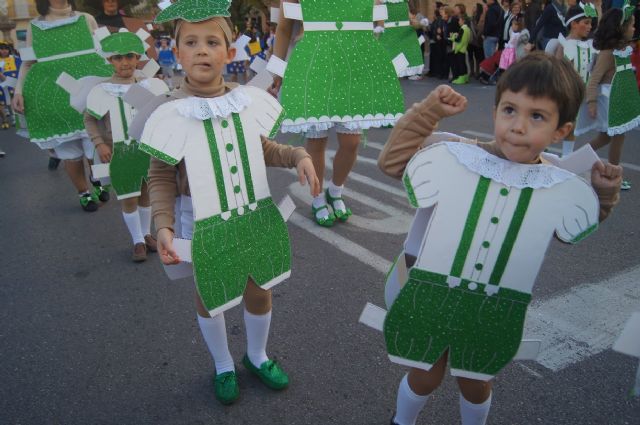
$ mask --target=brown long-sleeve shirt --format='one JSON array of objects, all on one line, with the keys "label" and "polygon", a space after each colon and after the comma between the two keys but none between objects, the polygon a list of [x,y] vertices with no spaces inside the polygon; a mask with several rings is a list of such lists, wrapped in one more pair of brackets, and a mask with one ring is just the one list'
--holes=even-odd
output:
[{"label": "brown long-sleeve shirt", "polygon": [[[173,225],[175,221],[174,211],[175,199],[177,195],[183,195],[190,196],[189,184],[184,160],[180,161],[177,166],[172,166],[153,157],[148,174],[149,180],[148,188],[152,206],[152,214],[156,229],[167,228],[173,230]],[[303,159],[311,157],[304,148],[279,144],[262,136],[262,146],[265,164],[268,166],[293,168]],[[196,94],[189,90],[187,84],[184,83],[176,97],[182,97],[191,96]]]},{"label": "brown long-sleeve shirt", "polygon": [[[378,164],[381,170],[386,174],[397,179],[401,179],[407,164],[418,150],[435,142],[427,139],[436,130],[438,123],[443,117],[438,114],[435,102],[427,98],[421,102],[414,104],[396,124],[378,159]],[[605,188],[593,186],[600,203],[600,221],[605,219],[619,200],[619,188]],[[469,139],[460,138],[452,141],[474,144],[494,155],[502,158],[506,158],[495,141],[484,143]]]},{"label": "brown long-sleeve shirt", "polygon": [[599,53],[588,81],[586,91],[586,99],[587,103],[593,103],[597,101],[598,96],[600,93],[599,84],[610,84],[616,72],[615,61],[613,54],[613,50],[601,50]]}]

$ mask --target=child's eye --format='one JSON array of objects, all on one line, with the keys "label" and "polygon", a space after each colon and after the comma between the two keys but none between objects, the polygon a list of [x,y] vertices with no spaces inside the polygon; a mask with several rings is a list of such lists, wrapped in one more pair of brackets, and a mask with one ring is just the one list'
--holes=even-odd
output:
[{"label": "child's eye", "polygon": [[512,107],[510,106],[506,106],[503,108],[503,112],[506,114],[510,115],[514,113],[515,111],[516,110]]},{"label": "child's eye", "polygon": [[533,112],[532,117],[535,121],[540,121],[544,120],[544,116],[542,114],[538,113],[534,113]]},{"label": "child's eye", "polygon": [[187,40],[189,41],[186,41],[186,45],[188,46],[192,46],[191,47],[195,45],[195,41],[191,40]]},{"label": "child's eye", "polygon": [[217,40],[209,40],[208,44],[211,46],[217,46],[219,44]]}]

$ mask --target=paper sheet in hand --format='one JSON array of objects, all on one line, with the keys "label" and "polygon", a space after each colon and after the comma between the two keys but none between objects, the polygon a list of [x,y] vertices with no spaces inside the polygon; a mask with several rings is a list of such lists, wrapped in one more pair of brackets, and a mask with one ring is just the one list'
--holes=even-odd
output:
[{"label": "paper sheet in hand", "polygon": [[273,78],[271,74],[267,69],[267,62],[260,57],[256,57],[254,61],[250,67],[256,74],[247,84],[247,85],[259,88],[266,91],[273,83]]},{"label": "paper sheet in hand", "polygon": [[556,155],[549,153],[543,153],[542,157],[554,165],[571,172],[577,175],[581,175],[591,171],[594,163],[601,160],[589,144],[586,144],[579,149],[561,158]]}]

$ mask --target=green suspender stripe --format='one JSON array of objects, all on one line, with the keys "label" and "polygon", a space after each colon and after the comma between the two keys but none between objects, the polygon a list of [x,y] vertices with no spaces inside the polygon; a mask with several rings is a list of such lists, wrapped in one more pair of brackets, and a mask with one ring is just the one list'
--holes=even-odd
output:
[{"label": "green suspender stripe", "polygon": [[531,187],[522,189],[510,224],[496,262],[494,269],[489,279],[489,283],[495,285],[499,285],[515,242],[522,224],[534,190]]},{"label": "green suspender stripe", "polygon": [[268,137],[272,139],[276,136],[281,126],[281,125],[285,118],[285,113],[284,109],[283,109],[280,114],[273,127]]},{"label": "green suspender stripe", "polygon": [[238,142],[243,168],[243,172],[249,201],[249,203],[255,203],[255,198],[254,189],[251,176],[250,166],[242,124],[239,114],[233,112],[232,117]]},{"label": "green suspender stripe", "polygon": [[468,254],[483,206],[487,195],[491,180],[485,177],[480,177],[478,183],[465,225],[459,246],[456,253],[450,275],[456,277],[460,277]]},{"label": "green suspender stripe", "polygon": [[119,109],[123,127],[125,141],[129,139],[128,134],[128,126],[125,114],[124,105],[122,98],[118,97],[118,101]]},{"label": "green suspender stripe", "polygon": [[219,196],[222,213],[229,210],[221,163],[216,142],[215,134],[212,123],[210,119],[207,119],[203,121],[206,134],[215,175],[215,178]]}]

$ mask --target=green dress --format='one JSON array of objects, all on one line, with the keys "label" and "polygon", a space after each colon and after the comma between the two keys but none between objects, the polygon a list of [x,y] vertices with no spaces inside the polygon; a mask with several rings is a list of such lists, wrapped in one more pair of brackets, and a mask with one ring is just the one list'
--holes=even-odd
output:
[{"label": "green dress", "polygon": [[424,66],[424,60],[419,40],[418,40],[415,29],[410,25],[409,16],[409,8],[406,0],[387,0],[386,2],[388,13],[388,18],[385,22],[385,31],[380,36],[380,41],[383,45],[392,59],[403,54],[408,62],[408,67],[401,71],[397,76],[402,77],[422,74]]},{"label": "green dress", "polygon": [[96,52],[92,35],[85,16],[78,14],[69,18],[56,21],[35,20],[31,22],[33,50],[37,61],[31,68],[26,78],[23,91],[26,121],[31,141],[37,143],[42,149],[53,148],[61,143],[81,137],[84,133],[83,116],[71,107],[69,95],[66,91],[56,84],[56,80],[62,72],[66,72],[76,79],[87,76],[111,76],[112,68]]},{"label": "green dress", "polygon": [[[393,125],[405,110],[403,96],[394,68],[386,51],[373,35],[373,0],[354,0],[347,2],[339,0],[299,0],[303,15],[304,36],[292,52],[283,79],[281,102],[286,112],[281,131],[300,133],[313,129],[325,130],[339,123],[352,130]],[[332,29],[324,29],[328,24]]]},{"label": "green dress", "polygon": [[607,133],[611,136],[618,134],[622,134],[640,125],[640,95],[634,71],[631,62],[632,47],[628,47],[624,50],[614,50],[613,55],[615,60],[616,72],[611,84],[611,91],[609,101],[608,114],[608,128]]}]

